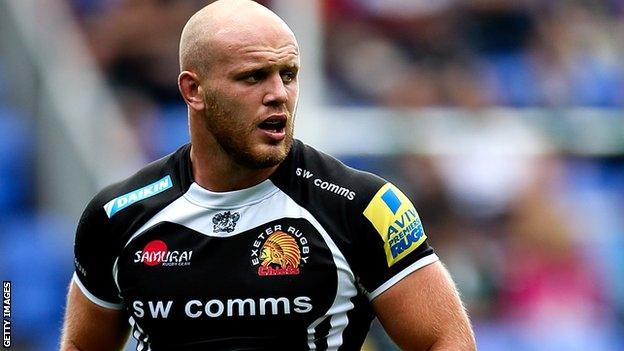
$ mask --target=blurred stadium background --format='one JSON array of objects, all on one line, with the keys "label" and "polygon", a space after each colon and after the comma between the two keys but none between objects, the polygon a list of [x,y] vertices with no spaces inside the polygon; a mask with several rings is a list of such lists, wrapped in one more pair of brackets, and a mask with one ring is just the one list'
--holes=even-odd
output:
[{"label": "blurred stadium background", "polygon": [[[292,26],[301,44],[303,66],[297,137],[357,167],[380,173],[404,189],[414,199],[431,241],[450,269],[469,309],[480,350],[624,350],[624,59],[624,0],[563,1],[519,0],[263,0]],[[102,186],[132,173],[146,162],[166,154],[187,141],[186,110],[176,88],[178,35],[187,18],[207,1],[178,0],[2,0],[0,9],[0,276],[13,282],[13,348],[17,350],[51,350],[57,347],[66,290],[72,271],[72,240],[77,219],[86,202]],[[376,324],[365,347],[370,351],[396,350]]]}]

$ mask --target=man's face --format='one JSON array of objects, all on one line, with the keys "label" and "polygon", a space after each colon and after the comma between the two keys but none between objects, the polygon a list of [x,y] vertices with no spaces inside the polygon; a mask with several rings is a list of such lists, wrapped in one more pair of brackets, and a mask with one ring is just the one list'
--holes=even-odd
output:
[{"label": "man's face", "polygon": [[212,134],[219,145],[236,163],[249,168],[256,169],[271,167],[283,161],[291,148],[293,139],[294,117],[298,96],[298,85],[297,76],[299,68],[298,48],[292,36],[281,35],[277,33],[262,34],[237,40],[235,36],[227,40],[216,55],[216,59],[206,73],[204,98],[206,105],[204,116],[208,132]]}]

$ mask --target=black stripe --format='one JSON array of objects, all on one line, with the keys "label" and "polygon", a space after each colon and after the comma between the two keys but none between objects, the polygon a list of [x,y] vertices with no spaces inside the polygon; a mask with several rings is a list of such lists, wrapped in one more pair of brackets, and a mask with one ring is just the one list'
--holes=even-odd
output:
[{"label": "black stripe", "polygon": [[331,316],[326,316],[324,320],[320,323],[319,323],[315,329],[315,333],[314,335],[315,339],[315,343],[317,350],[322,351],[328,349],[327,337],[331,326]]},{"label": "black stripe", "polygon": [[358,295],[354,296],[351,300],[355,307],[347,313],[348,324],[343,333],[343,343],[339,348],[340,351],[351,351],[360,350],[368,332],[372,320],[374,316],[374,312],[367,297],[358,288]]},{"label": "black stripe", "polygon": [[[133,323],[134,321],[133,326],[131,333],[132,337],[136,339],[137,341],[136,350],[139,350],[140,347],[144,347],[142,349],[143,351],[148,350],[150,349],[150,345],[148,341],[149,336],[142,330],[135,319],[133,318],[132,317]],[[138,336],[135,335],[135,332],[138,333]]]}]

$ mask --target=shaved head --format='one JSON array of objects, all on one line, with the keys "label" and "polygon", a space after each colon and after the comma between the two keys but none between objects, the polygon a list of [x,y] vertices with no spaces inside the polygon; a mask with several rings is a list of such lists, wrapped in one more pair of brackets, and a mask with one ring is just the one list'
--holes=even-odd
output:
[{"label": "shaved head", "polygon": [[206,6],[193,15],[186,24],[182,32],[179,50],[180,71],[192,71],[201,75],[206,74],[215,61],[228,49],[236,45],[242,40],[250,40],[255,39],[262,42],[262,35],[276,35],[288,37],[296,43],[294,34],[285,22],[273,12],[265,7],[251,0],[218,0]]},{"label": "shaved head", "polygon": [[[192,146],[191,155],[193,163],[202,166],[194,167],[194,175],[208,183],[217,180],[230,182],[233,175],[240,178],[263,180],[285,159],[292,145],[295,116],[299,90],[298,72],[300,67],[299,48],[293,33],[284,21],[266,7],[249,0],[218,0],[203,8],[189,19],[182,32],[180,43],[180,74],[178,78],[178,87],[188,107],[189,125]],[[220,171],[226,176],[202,176]]]}]

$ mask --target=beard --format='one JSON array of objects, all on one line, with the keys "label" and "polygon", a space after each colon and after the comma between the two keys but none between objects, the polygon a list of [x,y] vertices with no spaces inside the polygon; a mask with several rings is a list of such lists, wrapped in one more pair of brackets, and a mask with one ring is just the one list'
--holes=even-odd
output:
[{"label": "beard", "polygon": [[206,94],[205,99],[207,106],[204,119],[207,130],[214,138],[223,151],[236,163],[249,169],[263,169],[272,167],[281,163],[287,156],[292,146],[293,140],[293,132],[294,116],[288,112],[287,122],[285,126],[286,135],[284,139],[278,142],[265,143],[258,145],[253,145],[252,135],[258,127],[254,122],[247,124],[246,121],[238,119],[236,112],[226,108],[219,98],[216,94]]}]

